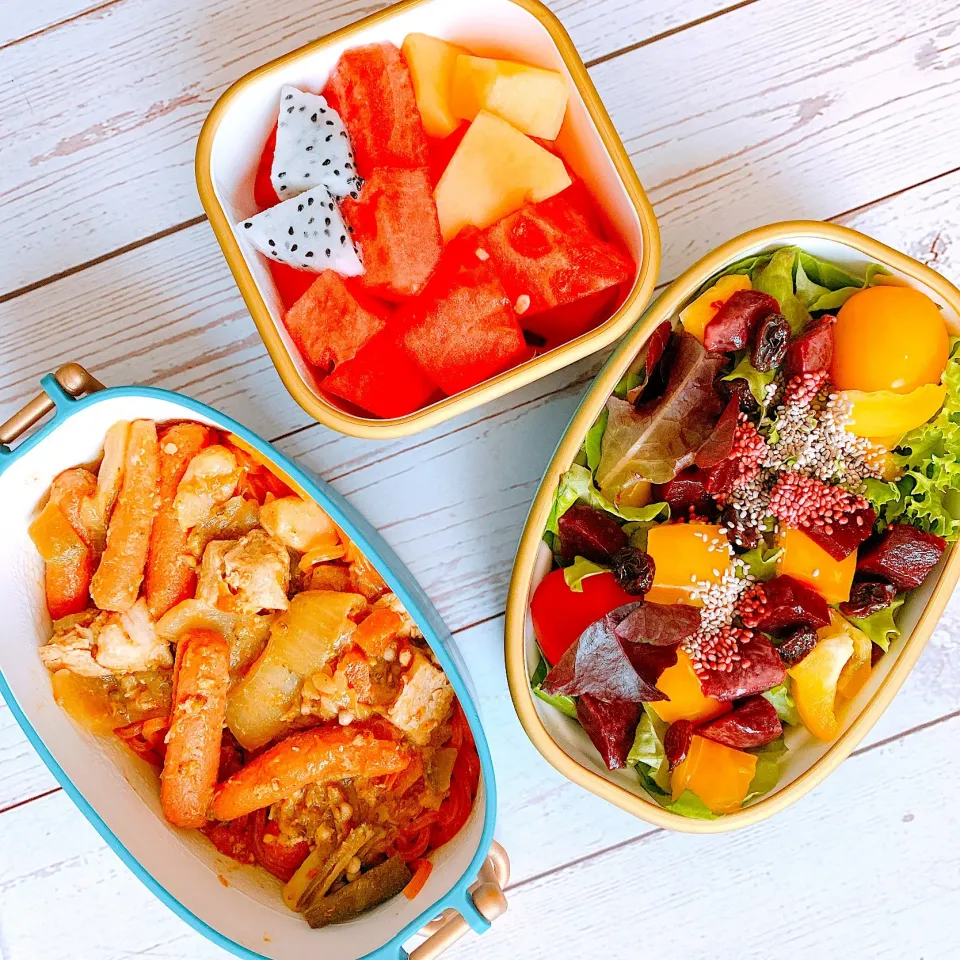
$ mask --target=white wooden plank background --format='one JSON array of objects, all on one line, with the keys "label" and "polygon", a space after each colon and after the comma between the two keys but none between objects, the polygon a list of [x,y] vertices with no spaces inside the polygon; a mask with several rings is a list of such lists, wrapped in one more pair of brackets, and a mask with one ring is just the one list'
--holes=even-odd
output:
[{"label": "white wooden plank background", "polygon": [[[335,484],[376,524],[416,574],[451,625],[474,677],[497,766],[501,798],[499,835],[512,854],[511,911],[479,945],[468,940],[451,955],[634,957],[649,949],[670,957],[769,956],[941,957],[958,955],[946,912],[960,893],[955,857],[960,825],[948,799],[958,786],[953,756],[960,710],[960,601],[954,600],[904,690],[853,759],[815,793],[772,822],[731,837],[697,840],[652,830],[567,783],[537,756],[516,722],[503,679],[501,618],[510,566],[526,510],[554,444],[602,357],[589,360],[416,438],[376,444],[339,437],[309,421],[280,385],[200,213],[192,180],[192,145],[206,110],[225,85],[251,67],[384,4],[354,1],[108,0],[0,0],[0,130],[18,132],[0,139],[0,418],[35,392],[38,377],[67,358],[87,362],[107,383],[144,382],[184,391],[239,418]],[[863,230],[960,280],[960,10],[949,0],[827,2],[683,0],[551,0],[580,48],[655,205],[664,241],[663,282],[722,240],[758,223],[798,216],[832,219]],[[0,706],[0,958],[224,957],[151,899],[71,806]]]}]

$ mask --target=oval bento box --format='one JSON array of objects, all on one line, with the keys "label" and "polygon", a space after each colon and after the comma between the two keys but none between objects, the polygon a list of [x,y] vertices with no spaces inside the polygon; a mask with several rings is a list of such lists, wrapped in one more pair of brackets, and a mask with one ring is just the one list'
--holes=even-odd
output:
[{"label": "oval bento box", "polygon": [[[497,793],[490,754],[461,662],[443,621],[413,577],[373,528],[328,485],[310,476],[250,431],[204,404],[165,390],[135,387],[105,388],[75,363],[42,380],[43,393],[0,428],[0,489],[4,504],[0,558],[8,626],[0,643],[0,691],[33,746],[85,817],[140,880],[182,919],[221,947],[239,957],[296,960],[310,956],[347,960],[363,957],[391,960],[408,956],[403,944],[431,921],[427,939],[408,955],[418,959],[434,957],[469,928],[482,933],[507,906],[501,891],[509,867],[502,849],[493,842]],[[412,615],[450,679],[473,732],[481,763],[481,784],[470,818],[455,839],[434,854],[434,869],[422,893],[413,901],[398,896],[351,923],[314,930],[282,903],[279,882],[265,871],[243,866],[223,856],[197,832],[177,830],[162,818],[156,770],[114,741],[87,733],[55,705],[49,675],[35,651],[51,634],[44,598],[43,566],[26,530],[53,478],[65,468],[98,460],[107,428],[116,421],[136,418],[160,421],[193,419],[232,433],[241,446],[270,467],[297,492],[316,501],[366,555]],[[54,416],[30,436],[24,433],[47,413]]]},{"label": "oval bento box", "polygon": [[[660,241],[653,210],[611,120],[570,37],[556,16],[538,0],[404,0],[256,69],[233,84],[217,101],[201,131],[195,163],[199,195],[223,253],[285,387],[309,415],[335,430],[357,437],[388,439],[420,431],[533,382],[612,344],[630,328],[652,297],[660,260]],[[322,86],[341,54],[352,46],[389,41],[399,46],[410,32],[421,32],[464,45],[480,56],[506,57],[559,71],[569,80],[570,96],[567,115],[557,141],[565,160],[585,183],[636,264],[636,271],[614,314],[589,332],[518,366],[406,416],[383,420],[357,415],[323,393],[314,374],[294,346],[282,322],[283,308],[265,261],[234,227],[256,212],[252,188],[262,148],[275,119],[280,88],[284,83],[315,89]]]},{"label": "oval bento box", "polygon": [[547,469],[526,521],[512,577],[505,626],[506,669],[514,705],[527,735],[547,761],[574,782],[644,820],[664,828],[693,833],[717,833],[753,824],[782,810],[825,779],[849,755],[889,705],[921,653],[960,576],[960,544],[952,544],[927,582],[910,597],[900,615],[901,636],[877,665],[869,682],[848,707],[839,738],[825,745],[804,732],[791,746],[776,791],[739,810],[715,820],[691,819],[664,809],[645,794],[632,770],[608,771],[581,726],[533,697],[529,682],[539,658],[529,607],[534,589],[551,568],[551,554],[541,539],[561,476],[572,464],[587,433],[630,364],[657,326],[665,320],[673,321],[706,281],[740,259],[794,244],[814,255],[854,269],[877,261],[896,277],[930,295],[940,306],[951,333],[960,333],[960,291],[930,268],[874,240],[845,227],[817,221],[791,221],[758,228],[729,241],[690,268],[663,292],[601,369],[571,421]]}]

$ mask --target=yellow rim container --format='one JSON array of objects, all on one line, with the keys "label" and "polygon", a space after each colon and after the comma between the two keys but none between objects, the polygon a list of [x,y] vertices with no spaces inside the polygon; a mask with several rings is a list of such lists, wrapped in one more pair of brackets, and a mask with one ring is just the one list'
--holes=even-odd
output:
[{"label": "yellow rim container", "polygon": [[[408,435],[435,425],[546,376],[613,343],[629,329],[652,297],[660,260],[659,235],[653,211],[624,148],[571,39],[557,18],[538,0],[405,0],[258,68],[234,83],[215,104],[201,131],[196,158],[196,176],[200,198],[228,264],[280,376],[291,395],[313,418],[340,432],[357,437],[384,439]],[[381,420],[357,415],[323,394],[311,370],[298,354],[282,324],[282,308],[264,259],[238,237],[233,225],[254,214],[253,183],[262,148],[275,120],[280,88],[284,82],[319,90],[342,52],[352,46],[390,40],[399,46],[409,32],[422,32],[460,43],[479,55],[503,56],[558,70],[568,77],[571,87],[567,118],[556,142],[568,163],[587,184],[609,222],[637,264],[632,285],[615,313],[595,329],[541,356],[407,416]]]},{"label": "yellow rim container", "polygon": [[951,545],[932,575],[901,609],[902,635],[878,663],[868,683],[848,705],[837,740],[823,745],[801,731],[782,765],[782,777],[776,790],[750,805],[712,821],[690,819],[664,809],[644,793],[633,770],[609,772],[580,726],[533,696],[529,681],[539,659],[528,604],[535,588],[551,567],[551,556],[541,539],[561,475],[571,466],[585,436],[634,357],[660,322],[674,319],[706,280],[738,260],[784,246],[798,245],[812,254],[854,268],[876,261],[892,271],[892,282],[909,284],[927,293],[940,305],[951,332],[960,334],[960,291],[931,268],[847,227],[816,221],[787,221],[754,229],[726,243],[695,264],[667,288],[618,347],[594,381],[563,436],[538,489],[523,532],[510,585],[505,626],[505,660],[511,696],[523,728],[543,757],[570,780],[643,820],[663,828],[698,834],[723,832],[756,823],[786,808],[822,781],[851,753],[888,707],[920,655],[960,577],[960,544]]}]

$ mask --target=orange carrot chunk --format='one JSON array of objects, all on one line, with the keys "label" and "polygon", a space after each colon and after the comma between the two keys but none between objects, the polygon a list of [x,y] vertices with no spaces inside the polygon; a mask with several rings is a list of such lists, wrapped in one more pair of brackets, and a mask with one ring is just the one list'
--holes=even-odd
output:
[{"label": "orange carrot chunk", "polygon": [[381,657],[390,643],[399,633],[403,627],[403,623],[399,615],[392,610],[384,607],[375,609],[360,623],[353,635],[352,640],[369,656]]},{"label": "orange carrot chunk", "polygon": [[127,611],[136,602],[144,574],[151,532],[157,509],[159,464],[156,426],[152,421],[138,420],[131,425],[125,460],[122,485],[108,528],[106,548],[91,585],[91,594],[99,609],[113,611]]},{"label": "orange carrot chunk", "polygon": [[232,820],[290,796],[309,783],[336,781],[357,776],[369,778],[401,772],[411,760],[409,754],[399,743],[377,739],[369,732],[349,729],[316,728],[291,735],[258,757],[241,770],[217,786],[210,812],[214,819],[222,821]]},{"label": "orange carrot chunk", "polygon": [[221,740],[226,711],[226,697],[229,684],[229,645],[221,635],[213,631],[195,630],[187,633],[178,644],[178,674],[161,780],[161,803],[166,819],[178,827],[202,827],[207,821],[206,814],[214,793],[220,757]]},{"label": "orange carrot chunk", "polygon": [[159,488],[160,504],[151,532],[145,575],[144,589],[148,608],[154,619],[158,619],[176,604],[194,596],[196,584],[195,564],[187,551],[188,532],[181,528],[173,505],[178,486],[194,456],[216,440],[213,429],[197,423],[184,422],[175,424],[164,431],[159,438]]}]

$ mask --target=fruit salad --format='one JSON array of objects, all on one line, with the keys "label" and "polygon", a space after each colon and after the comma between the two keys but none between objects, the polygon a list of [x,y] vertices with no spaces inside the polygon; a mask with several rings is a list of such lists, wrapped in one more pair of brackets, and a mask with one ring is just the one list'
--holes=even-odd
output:
[{"label": "fruit salad", "polygon": [[347,49],[329,75],[302,89],[288,85],[279,90],[277,122],[263,149],[254,181],[254,201],[259,212],[236,225],[237,235],[267,259],[282,307],[284,327],[322,392],[353,414],[374,418],[401,417],[486,380],[582,334],[610,318],[635,272],[634,262],[607,229],[596,202],[565,161],[556,144],[568,108],[569,82],[561,73],[510,60],[474,56],[470,50],[427,35],[410,34],[399,48],[387,42]]},{"label": "fruit salad", "polygon": [[174,827],[201,830],[221,854],[267,871],[282,881],[282,900],[315,928],[346,921],[402,892],[412,900],[431,872],[431,853],[457,835],[470,813],[479,786],[480,763],[468,723],[445,674],[412,618],[369,562],[313,500],[301,498],[232,436],[197,422],[156,423],[139,419],[110,427],[98,465],[68,469],[56,477],[29,533],[44,561],[45,600],[53,623],[50,639],[38,652],[51,675],[55,699],[73,718],[94,734],[117,739],[155,770],[163,814]]},{"label": "fruit salad", "polygon": [[709,281],[675,319],[661,324],[629,367],[560,482],[544,536],[554,563],[531,597],[531,616],[542,659],[530,682],[537,697],[581,725],[609,769],[633,768],[645,794],[674,813],[710,819],[733,812],[777,787],[785,755],[810,740],[830,743],[842,733],[856,697],[900,634],[898,614],[907,597],[935,574],[948,543],[960,537],[960,356],[936,302],[873,264],[858,274],[791,246],[740,261]]}]

